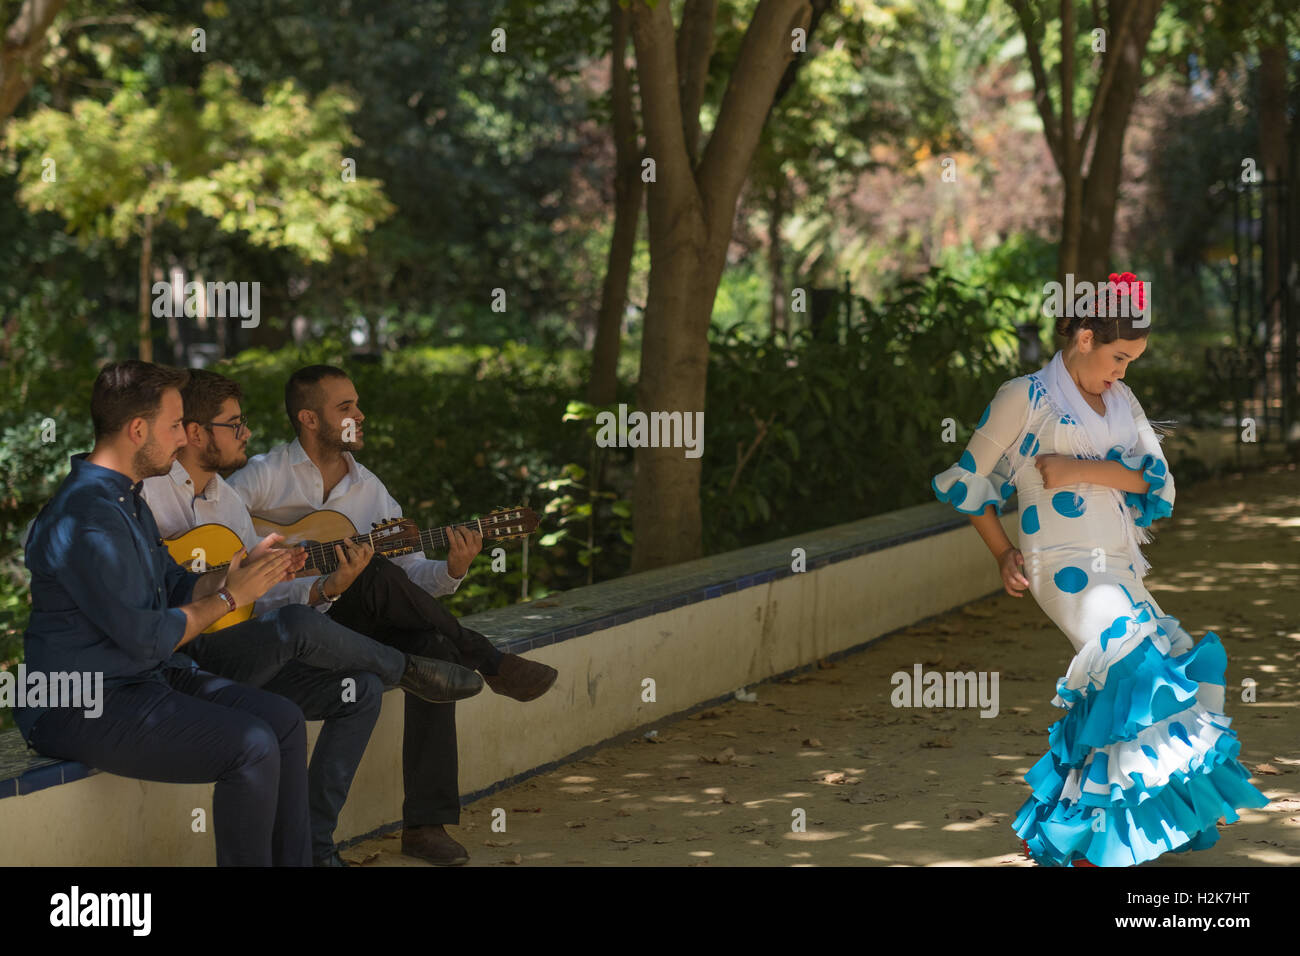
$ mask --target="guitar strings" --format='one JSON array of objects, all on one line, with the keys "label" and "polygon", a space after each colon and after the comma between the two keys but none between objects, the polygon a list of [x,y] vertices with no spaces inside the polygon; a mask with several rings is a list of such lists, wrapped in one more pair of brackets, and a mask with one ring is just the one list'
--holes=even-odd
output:
[{"label": "guitar strings", "polygon": [[[338,560],[332,549],[347,539],[358,545],[365,538],[371,546],[375,547],[374,535],[383,533],[386,529],[380,528],[367,533],[323,543],[299,543],[307,552],[309,559],[308,566],[322,574],[330,573],[338,569]],[[418,538],[422,547],[444,547],[449,543],[449,528],[474,528],[482,533],[485,538],[498,537],[494,525],[504,520],[501,514],[493,513],[485,518],[470,520],[459,524],[418,531]],[[229,567],[230,561],[209,565],[207,570],[212,571]],[[375,549],[377,553],[385,553],[381,545]]]}]

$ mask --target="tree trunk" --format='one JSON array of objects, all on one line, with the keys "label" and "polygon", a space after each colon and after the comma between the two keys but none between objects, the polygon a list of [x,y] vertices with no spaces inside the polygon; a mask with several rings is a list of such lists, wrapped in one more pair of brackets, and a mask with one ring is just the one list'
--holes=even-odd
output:
[{"label": "tree trunk", "polygon": [[1058,281],[1064,283],[1066,274],[1074,273],[1079,279],[1095,277],[1079,275],[1078,260],[1083,192],[1081,147],[1075,135],[1073,100],[1074,82],[1074,52],[1075,32],[1073,12],[1074,0],[1060,0],[1061,32],[1061,58],[1059,69],[1061,94],[1062,168],[1064,199],[1060,246],[1058,252]]},{"label": "tree trunk", "polygon": [[1108,276],[1117,205],[1122,175],[1123,144],[1133,108],[1142,83],[1142,65],[1159,6],[1159,0],[1130,0],[1139,5],[1134,12],[1130,30],[1121,47],[1108,54],[1119,57],[1109,91],[1098,117],[1095,144],[1083,186],[1081,222],[1076,275],[1091,281],[1103,281]]},{"label": "tree trunk", "polygon": [[[807,28],[810,8],[804,0],[760,0],[745,34],[712,133],[697,166],[692,162],[691,125],[682,115],[682,77],[699,77],[701,64],[697,61],[678,65],[670,5],[662,0],[652,8],[638,0],[632,4],[632,23],[648,155],[656,160],[656,180],[647,190],[651,264],[638,389],[638,408],[648,413],[681,411],[684,417],[703,410],[707,381],[709,321],[732,230],[737,202],[769,108],[791,55],[791,34],[796,27]],[[633,572],[698,558],[702,550],[700,491],[701,458],[685,458],[685,449],[640,447],[636,452]],[[682,29],[698,36],[699,23],[691,20],[712,4],[687,1]],[[692,42],[682,47],[700,57],[712,45]]]},{"label": "tree trunk", "polygon": [[613,41],[611,56],[611,90],[614,140],[616,153],[614,227],[610,245],[593,350],[592,367],[587,400],[598,405],[610,404],[616,396],[618,359],[620,352],[621,329],[626,306],[631,263],[634,252],[643,190],[630,78],[625,59],[630,16],[617,0],[610,0]]},{"label": "tree trunk", "polygon": [[[152,215],[145,214],[142,224],[142,246],[139,279],[139,358],[147,363],[153,361],[153,348],[151,322],[151,285],[150,278],[152,270]],[[175,303],[169,298],[169,306],[174,309]]]},{"label": "tree trunk", "polygon": [[65,0],[26,0],[0,40],[0,126],[15,111],[34,83],[37,69],[45,48],[45,35],[54,18],[65,5]]}]

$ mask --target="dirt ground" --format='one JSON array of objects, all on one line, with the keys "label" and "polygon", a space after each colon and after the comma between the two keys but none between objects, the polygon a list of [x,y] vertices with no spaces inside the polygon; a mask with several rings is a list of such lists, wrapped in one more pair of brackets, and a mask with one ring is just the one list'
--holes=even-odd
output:
[{"label": "dirt ground", "polygon": [[[787,866],[791,865],[1028,866],[1010,824],[1030,790],[1021,778],[1046,750],[1048,726],[1064,713],[1049,703],[1070,659],[1070,645],[1027,593],[1019,599],[1000,593],[894,634],[857,653],[794,678],[752,687],[756,702],[733,701],[658,727],[656,737],[609,744],[594,755],[480,800],[463,811],[461,826],[447,828],[470,852],[470,866]],[[1292,466],[1220,479],[1179,491],[1174,517],[1157,523],[1146,584],[1166,613],[1176,616],[1195,639],[1214,629],[1228,650],[1228,714],[1243,745],[1239,758],[1272,803],[1263,810],[1244,810],[1210,851],[1165,855],[1143,867],[1300,865],[1300,688],[1300,471]],[[891,673],[911,670],[918,660],[928,669],[1000,672],[1000,714],[981,719],[978,709],[896,709],[890,705]],[[401,855],[397,833],[344,850],[344,859],[367,866],[429,865]],[[1248,676],[1257,681],[1257,702],[1241,702],[1241,681]],[[492,831],[492,809],[505,809],[506,832]],[[797,809],[807,817],[803,833],[793,829]]]}]

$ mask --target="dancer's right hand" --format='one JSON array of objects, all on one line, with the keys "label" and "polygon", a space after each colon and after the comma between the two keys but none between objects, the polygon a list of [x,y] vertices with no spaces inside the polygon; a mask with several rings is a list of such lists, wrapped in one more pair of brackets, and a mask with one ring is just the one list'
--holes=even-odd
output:
[{"label": "dancer's right hand", "polygon": [[1024,562],[1022,554],[1018,548],[1010,547],[1004,552],[999,559],[1000,570],[1007,593],[1014,597],[1023,597],[1023,590],[1029,586],[1029,582],[1023,573]]}]

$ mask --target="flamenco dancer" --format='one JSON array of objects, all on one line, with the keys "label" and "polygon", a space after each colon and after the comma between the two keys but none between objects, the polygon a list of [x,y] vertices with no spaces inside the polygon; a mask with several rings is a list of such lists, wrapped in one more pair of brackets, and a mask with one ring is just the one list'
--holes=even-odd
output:
[{"label": "flamenco dancer", "polygon": [[[1041,865],[1132,866],[1171,852],[1206,849],[1218,840],[1217,820],[1237,821],[1236,809],[1265,807],[1269,800],[1249,782],[1249,772],[1235,759],[1241,746],[1224,711],[1226,654],[1212,630],[1196,643],[1175,618],[1165,614],[1141,582],[1149,566],[1140,549],[1152,521],[1171,514],[1176,489],[1158,439],[1134,394],[1121,380],[1147,346],[1147,328],[1134,328],[1132,318],[1062,318],[1055,331],[1068,342],[1041,371],[1004,382],[985,411],[959,463],[932,478],[937,497],[967,515],[997,560],[1007,592],[1019,598],[1025,586],[1070,641],[1076,653],[1051,702],[1067,712],[1049,730],[1049,749],[1024,778],[1033,791],[1013,822],[1025,853]],[[1021,549],[1012,547],[995,515],[1015,490],[1019,490]]]}]

